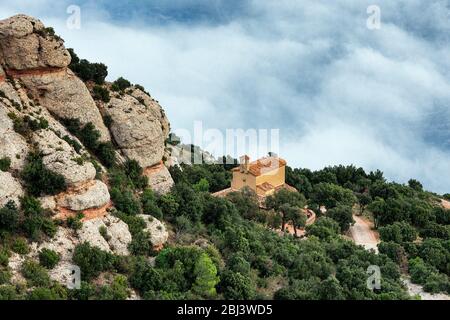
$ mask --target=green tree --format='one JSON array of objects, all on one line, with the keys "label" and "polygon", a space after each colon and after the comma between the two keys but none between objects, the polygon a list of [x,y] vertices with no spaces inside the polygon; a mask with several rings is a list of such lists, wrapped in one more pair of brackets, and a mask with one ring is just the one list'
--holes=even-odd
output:
[{"label": "green tree", "polygon": [[76,265],[80,267],[83,279],[89,280],[97,276],[102,272],[112,269],[114,260],[112,255],[96,247],[92,247],[89,243],[86,242],[77,246],[74,251],[73,260]]},{"label": "green tree", "polygon": [[328,209],[334,208],[340,204],[345,205],[352,207],[357,200],[352,191],[335,184],[329,183],[320,183],[314,186],[314,190],[311,197],[311,201],[314,203],[325,206]]},{"label": "green tree", "polygon": [[315,236],[321,239],[325,240],[329,239],[334,238],[339,235],[340,231],[339,224],[334,220],[330,218],[326,217],[319,217],[315,223],[306,227],[307,234],[311,236]]},{"label": "green tree", "polygon": [[282,214],[282,222],[281,229],[283,232],[288,221],[287,213],[291,213],[292,215],[294,209],[291,208],[304,208],[306,204],[306,199],[301,193],[297,192],[293,192],[286,189],[282,189],[273,195],[266,198],[265,204],[268,209],[272,209]]},{"label": "green tree", "polygon": [[198,192],[208,192],[209,190],[209,183],[207,179],[203,178],[199,180],[199,182],[193,185],[194,190]]},{"label": "green tree", "polygon": [[147,215],[151,215],[154,217],[158,219],[162,219],[163,218],[163,214],[161,209],[159,208],[157,204],[158,200],[154,192],[150,189],[146,189],[141,196],[141,201],[142,205],[143,213]]},{"label": "green tree", "polygon": [[392,241],[400,244],[404,242],[412,242],[416,240],[417,236],[417,232],[415,228],[409,224],[405,222],[394,222],[396,223],[379,228],[380,236],[383,241]]},{"label": "green tree", "polygon": [[230,271],[226,271],[221,275],[220,289],[226,299],[231,300],[252,300],[255,296],[255,286],[250,277],[234,272]]},{"label": "green tree", "polygon": [[337,207],[329,209],[327,212],[327,216],[331,218],[336,221],[339,225],[342,232],[344,232],[348,231],[349,227],[354,224],[352,209],[352,207],[345,205],[338,205]]},{"label": "green tree", "polygon": [[210,298],[216,296],[216,286],[220,280],[217,274],[217,269],[209,256],[204,252],[197,261],[195,265],[194,272],[196,279],[192,289],[194,292],[202,296],[208,297]]}]

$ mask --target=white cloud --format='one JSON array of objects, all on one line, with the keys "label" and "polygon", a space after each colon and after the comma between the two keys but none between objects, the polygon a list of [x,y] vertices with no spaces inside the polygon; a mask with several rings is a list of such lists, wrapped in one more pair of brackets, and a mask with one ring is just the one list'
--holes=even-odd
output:
[{"label": "white cloud", "polygon": [[[206,128],[281,128],[282,153],[292,165],[317,169],[327,165],[343,163],[360,165],[369,170],[379,168],[390,178],[403,183],[412,177],[421,179],[428,188],[440,192],[450,192],[450,143],[445,150],[446,133],[433,143],[428,140],[434,125],[450,118],[450,69],[448,32],[450,25],[444,12],[449,9],[446,1],[378,1],[382,11],[382,30],[371,31],[366,28],[366,9],[370,1],[355,0],[339,2],[303,0],[249,1],[242,13],[227,24],[186,24],[179,22],[161,25],[129,22],[125,25],[108,20],[105,12],[82,7],[82,30],[66,30],[64,5],[59,4],[57,14],[50,9],[54,2],[41,0],[31,7],[28,0],[9,5],[0,1],[1,16],[5,17],[24,9],[30,14],[36,14],[65,38],[67,46],[74,47],[80,56],[109,65],[111,79],[121,76],[144,85],[165,108],[174,128],[192,128],[194,120],[202,120]],[[441,112],[437,117],[429,119],[435,112]]]}]

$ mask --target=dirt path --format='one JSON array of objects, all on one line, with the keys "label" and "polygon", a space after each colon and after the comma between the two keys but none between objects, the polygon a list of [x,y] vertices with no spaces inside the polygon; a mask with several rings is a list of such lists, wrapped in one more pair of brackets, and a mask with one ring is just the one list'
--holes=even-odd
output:
[{"label": "dirt path", "polygon": [[408,294],[412,296],[419,295],[421,298],[421,300],[450,300],[450,296],[442,293],[438,294],[434,294],[428,293],[424,291],[422,286],[415,284],[413,284],[409,278],[410,277],[406,277],[401,279],[407,288],[408,292]]},{"label": "dirt path", "polygon": [[377,244],[378,245],[379,241],[380,243],[378,233],[372,230],[374,224],[366,218],[354,215],[355,224],[350,228],[350,234],[352,238],[357,245],[362,245],[365,249],[370,250],[368,249],[373,249],[378,252]]},{"label": "dirt path", "polygon": [[445,209],[449,209],[450,211],[450,202],[446,200],[441,199],[443,200],[441,200],[443,206]]}]

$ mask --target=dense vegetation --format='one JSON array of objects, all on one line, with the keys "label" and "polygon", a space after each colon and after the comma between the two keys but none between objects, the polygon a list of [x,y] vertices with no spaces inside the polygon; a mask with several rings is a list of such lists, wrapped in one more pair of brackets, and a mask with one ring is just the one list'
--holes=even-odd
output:
[{"label": "dense vegetation", "polygon": [[[436,195],[423,191],[421,185],[413,180],[407,185],[386,182],[381,172],[366,172],[354,167],[331,167],[315,172],[304,169],[287,169],[287,182],[303,192],[282,191],[267,199],[267,210],[259,209],[256,196],[248,189],[229,194],[226,198],[211,197],[210,193],[229,186],[231,176],[227,165],[196,165],[170,169],[176,183],[169,195],[158,196],[146,187],[147,181],[142,176],[142,170],[136,162],[130,161],[121,166],[115,165],[109,170],[108,177],[115,209],[113,213],[128,224],[133,237],[130,247],[131,257],[120,257],[100,250],[86,243],[79,245],[74,252],[74,262],[82,269],[83,281],[81,290],[68,290],[49,280],[47,270],[53,268],[59,260],[59,255],[51,251],[40,251],[38,263],[31,261],[24,265],[22,273],[35,290],[26,293],[8,285],[10,276],[6,267],[10,252],[29,252],[25,238],[38,239],[52,235],[56,228],[34,197],[24,198],[21,211],[12,202],[0,211],[0,227],[3,247],[0,251],[0,298],[55,299],[126,299],[134,288],[144,299],[196,299],[200,298],[253,299],[408,299],[400,278],[402,273],[410,272],[412,281],[421,284],[430,292],[449,292],[449,229],[450,213],[439,206]],[[375,220],[381,236],[380,255],[364,250],[342,236],[353,222],[353,213],[367,215]],[[154,252],[149,236],[144,230],[146,223],[136,215],[141,213],[165,220],[174,233],[174,240],[160,252]],[[302,208],[306,205],[315,209],[318,215],[316,223],[306,228],[307,239],[299,239],[287,234],[280,236],[272,228],[280,230],[287,221],[299,228],[305,227],[305,217]],[[381,290],[367,289],[367,268],[372,265],[379,266],[381,271]],[[92,281],[101,275],[107,275],[106,285],[97,285]],[[318,206],[326,206],[328,212],[321,214]],[[89,147],[88,135],[80,139]],[[147,259],[154,256],[154,264]]]},{"label": "dense vegetation", "polygon": [[[25,254],[29,252],[29,241],[42,241],[55,235],[57,226],[50,213],[43,209],[36,197],[56,194],[66,189],[65,178],[46,169],[40,153],[30,152],[25,168],[18,174],[25,184],[27,195],[21,199],[20,209],[13,201],[0,208],[0,299],[126,299],[133,290],[146,299],[408,299],[401,281],[401,274],[409,274],[413,282],[420,284],[429,292],[450,292],[450,211],[440,207],[440,198],[449,198],[424,191],[420,182],[412,179],[405,185],[387,182],[380,171],[366,173],[363,169],[352,166],[336,166],[317,171],[287,168],[286,181],[300,192],[282,190],[266,199],[264,210],[260,209],[256,195],[248,189],[232,193],[223,198],[214,197],[210,194],[230,187],[232,165],[224,164],[183,165],[169,169],[176,184],[167,195],[158,195],[147,188],[148,182],[136,160],[118,164],[113,144],[100,141],[100,132],[90,123],[82,125],[78,119],[61,120],[99,162],[108,168],[107,178],[114,207],[112,213],[128,224],[132,237],[129,257],[120,257],[84,243],[75,248],[74,261],[82,270],[83,282],[80,290],[69,290],[51,280],[47,272],[58,264],[60,257],[55,251],[45,249],[39,252],[38,261],[27,260],[20,270],[32,291],[12,285],[8,262],[12,253]],[[353,214],[364,215],[373,220],[382,240],[377,254],[365,250],[344,238],[353,222]],[[107,73],[102,67],[77,58],[73,53],[72,67],[84,80],[98,83],[93,89],[94,98],[109,102],[109,92],[101,86]],[[168,247],[156,253],[140,214],[148,215],[166,222],[173,234]],[[14,118],[15,129],[23,135],[48,126],[45,121]],[[382,277],[380,290],[367,289],[367,268],[373,265],[380,267]],[[300,239],[284,232],[286,224],[292,225],[295,230],[306,227],[306,239]],[[314,225],[306,226],[305,206],[318,213]],[[113,85],[113,90],[122,91],[132,86],[129,81],[119,78]],[[66,225],[74,229],[81,228],[80,217],[68,219]],[[0,171],[10,171],[11,159],[1,158]],[[66,135],[65,139],[78,153],[83,146]],[[95,280],[99,277],[105,278],[101,285]],[[108,237],[106,230],[99,230],[104,237]]]}]

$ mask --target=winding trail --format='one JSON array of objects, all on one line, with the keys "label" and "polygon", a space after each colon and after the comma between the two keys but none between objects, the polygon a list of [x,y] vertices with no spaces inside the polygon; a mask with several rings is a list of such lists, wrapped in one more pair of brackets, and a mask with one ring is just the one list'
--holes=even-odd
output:
[{"label": "winding trail", "polygon": [[378,233],[372,229],[374,224],[366,218],[359,216],[354,215],[353,218],[355,220],[355,224],[350,227],[350,233],[351,237],[357,245],[361,245],[367,250],[374,249],[378,254],[378,248],[377,246],[380,241]]}]

